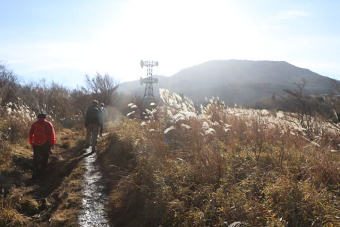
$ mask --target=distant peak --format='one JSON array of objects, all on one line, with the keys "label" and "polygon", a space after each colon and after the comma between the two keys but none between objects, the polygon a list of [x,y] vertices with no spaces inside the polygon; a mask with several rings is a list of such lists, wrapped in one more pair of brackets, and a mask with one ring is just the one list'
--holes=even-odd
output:
[{"label": "distant peak", "polygon": [[293,65],[286,61],[282,61],[266,60],[256,60],[238,59],[227,59],[225,60],[212,60],[204,62],[198,65],[204,64],[219,63],[276,63]]}]

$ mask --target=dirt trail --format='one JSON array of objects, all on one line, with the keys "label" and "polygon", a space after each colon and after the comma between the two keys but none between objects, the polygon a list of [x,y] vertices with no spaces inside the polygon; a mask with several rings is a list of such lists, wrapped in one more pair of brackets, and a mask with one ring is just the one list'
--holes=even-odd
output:
[{"label": "dirt trail", "polygon": [[[82,202],[83,210],[79,217],[79,226],[109,226],[108,219],[104,210],[105,204],[107,202],[107,198],[104,193],[104,184],[102,179],[102,175],[98,166],[96,162],[96,151],[90,155],[85,157],[84,164],[85,169],[83,187],[83,197]],[[89,154],[92,150],[92,147],[90,147],[86,150]]]}]

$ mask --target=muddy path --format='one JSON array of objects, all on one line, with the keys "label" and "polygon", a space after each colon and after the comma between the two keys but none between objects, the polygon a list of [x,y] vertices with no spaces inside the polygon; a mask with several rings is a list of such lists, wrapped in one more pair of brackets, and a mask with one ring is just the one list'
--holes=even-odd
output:
[{"label": "muddy path", "polygon": [[78,141],[78,144],[74,147],[65,151],[58,156],[59,160],[55,163],[50,163],[49,170],[41,181],[32,184],[32,191],[28,194],[32,196],[32,198],[37,198],[40,202],[41,212],[31,217],[33,222],[42,225],[47,224],[53,226],[64,225],[72,225],[76,223],[76,218],[81,206],[81,193],[82,177],[84,170],[82,165],[83,161],[86,157],[81,141]]},{"label": "muddy path", "polygon": [[86,151],[91,155],[86,156],[84,160],[83,165],[85,169],[84,176],[82,194],[83,192],[82,206],[82,210],[79,217],[79,225],[84,227],[97,226],[109,226],[109,222],[104,208],[107,202],[107,197],[105,193],[105,186],[102,174],[97,162],[97,156],[96,152],[91,153],[93,147],[89,147]]}]

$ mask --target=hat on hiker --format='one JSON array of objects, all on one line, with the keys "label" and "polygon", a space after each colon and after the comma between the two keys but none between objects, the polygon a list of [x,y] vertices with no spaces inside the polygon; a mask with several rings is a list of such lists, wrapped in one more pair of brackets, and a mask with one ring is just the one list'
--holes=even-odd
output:
[{"label": "hat on hiker", "polygon": [[93,100],[92,103],[94,105],[98,105],[100,103],[96,100]]},{"label": "hat on hiker", "polygon": [[37,116],[37,118],[46,118],[46,114],[44,113],[39,113]]},{"label": "hat on hiker", "polygon": [[100,103],[100,106],[103,107],[104,107],[104,103]]}]

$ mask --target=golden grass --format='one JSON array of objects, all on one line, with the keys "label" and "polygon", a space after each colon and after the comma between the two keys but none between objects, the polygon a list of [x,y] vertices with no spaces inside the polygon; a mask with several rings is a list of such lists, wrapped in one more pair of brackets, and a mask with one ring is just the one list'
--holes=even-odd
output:
[{"label": "golden grass", "polygon": [[65,209],[58,211],[60,212],[55,212],[52,216],[50,221],[49,226],[56,226],[54,227],[61,226],[70,226],[68,227],[74,226],[78,226],[78,223],[76,217],[78,213],[76,209],[70,208],[72,209]]},{"label": "golden grass", "polygon": [[16,227],[21,226],[27,226],[28,221],[18,213],[19,212],[15,209],[9,208],[0,208],[0,226]]},{"label": "golden grass", "polygon": [[[108,209],[112,224],[120,226],[154,226],[158,225],[173,226],[221,226],[239,221],[248,226],[330,226],[340,225],[339,213],[340,213],[338,196],[340,185],[340,153],[331,153],[329,147],[336,138],[324,135],[322,147],[313,146],[299,135],[292,135],[289,131],[283,132],[281,128],[268,128],[257,119],[250,121],[241,117],[228,116],[222,121],[232,126],[229,132],[218,131],[213,135],[200,136],[201,124],[199,119],[192,119],[184,122],[192,127],[190,132],[177,128],[175,133],[164,134],[164,122],[155,120],[146,126],[141,126],[139,121],[124,120],[114,127],[109,137],[104,141],[100,161],[111,186],[111,191]],[[150,127],[156,131],[150,132]]]},{"label": "golden grass", "polygon": [[7,142],[3,141],[0,141],[0,171],[8,169],[11,165],[11,151],[10,147]]}]

